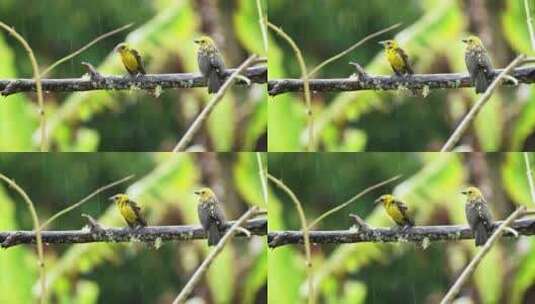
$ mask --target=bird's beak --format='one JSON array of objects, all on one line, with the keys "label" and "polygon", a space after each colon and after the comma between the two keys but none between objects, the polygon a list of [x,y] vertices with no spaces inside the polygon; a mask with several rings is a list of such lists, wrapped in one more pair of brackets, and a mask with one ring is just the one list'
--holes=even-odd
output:
[{"label": "bird's beak", "polygon": [[196,195],[200,195],[200,191],[194,191],[193,193]]},{"label": "bird's beak", "polygon": [[383,45],[385,45],[386,41],[379,41],[378,44]]},{"label": "bird's beak", "polygon": [[468,41],[469,40],[465,39],[460,40],[464,43],[468,43]]},{"label": "bird's beak", "polygon": [[200,39],[195,39],[192,41],[196,44],[200,44],[201,40],[200,42]]},{"label": "bird's beak", "polygon": [[108,200],[113,201],[115,199],[115,195],[110,197],[109,196]]},{"label": "bird's beak", "polygon": [[374,202],[374,205],[376,205],[380,203],[380,199],[376,199]]},{"label": "bird's beak", "polygon": [[461,191],[461,194],[466,195],[467,195],[467,191]]}]

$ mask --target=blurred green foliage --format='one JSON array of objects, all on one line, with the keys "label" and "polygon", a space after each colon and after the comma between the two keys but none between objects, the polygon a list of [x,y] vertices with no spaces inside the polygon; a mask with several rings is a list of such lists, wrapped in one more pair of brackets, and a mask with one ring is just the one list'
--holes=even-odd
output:
[{"label": "blurred green foliage", "polygon": [[[196,49],[192,39],[204,33],[213,36],[223,53],[228,67],[236,67],[252,53],[265,56],[263,48],[255,1],[212,2],[160,0],[79,1],[60,1],[50,0],[38,1],[29,5],[27,1],[8,1],[0,2],[0,20],[14,27],[28,42],[33,49],[42,68],[83,46],[98,36],[126,24],[133,23],[133,27],[124,32],[105,39],[51,72],[50,77],[68,78],[82,76],[86,72],[79,62],[90,62],[105,74],[126,74],[117,57],[111,50],[120,42],[127,41],[142,53],[148,73],[166,73],[197,72]],[[165,90],[158,99],[145,92],[136,90],[113,92],[100,91],[73,93],[47,93],[45,97],[46,111],[49,123],[51,148],[60,151],[169,151],[180,139],[209,98],[204,87],[190,90]],[[249,87],[234,87],[218,106],[192,142],[195,150],[228,151],[266,150],[267,107],[264,84]],[[0,151],[30,151],[38,148],[37,135],[38,120],[34,94],[16,94],[0,103],[0,133]],[[0,32],[0,55],[2,59],[0,78],[29,78],[32,74],[31,66],[23,48],[4,32]]]},{"label": "blurred green foliage", "polygon": [[[309,69],[347,48],[369,34],[397,23],[402,23],[401,27],[366,43],[349,54],[325,67],[318,73],[317,78],[347,78],[354,72],[348,61],[357,61],[371,74],[392,74],[378,41],[394,37],[408,53],[416,73],[435,73],[466,72],[464,61],[464,46],[460,41],[469,31],[482,36],[496,68],[503,67],[519,53],[534,54],[530,46],[523,1],[509,0],[487,1],[452,1],[430,0],[392,1],[387,0],[367,1],[340,0],[336,1],[295,1],[273,0],[269,2],[269,20],[281,28],[294,39],[303,52]],[[400,90],[384,92],[366,91],[334,93],[314,93],[312,98],[316,138],[319,150],[332,151],[435,151],[440,149],[476,98],[473,88],[455,90],[432,90],[427,98],[413,97]],[[516,88],[501,88],[479,114],[472,129],[463,137],[461,144],[470,145],[474,150],[493,151],[521,151],[535,147],[535,121],[532,116],[535,110],[535,98],[531,86],[523,85]],[[303,151],[306,146],[306,113],[302,94],[289,93],[270,98],[268,120],[268,151]],[[299,78],[301,74],[293,52],[284,40],[270,32],[269,63],[269,78]],[[292,18],[288,17],[287,11],[292,11]]]},{"label": "blurred green foliage", "polygon": [[[322,220],[314,229],[325,230],[347,230],[353,225],[348,213],[356,213],[373,227],[394,225],[382,208],[374,206],[373,201],[382,194],[392,193],[407,203],[418,225],[449,225],[466,224],[464,212],[464,197],[459,193],[469,184],[477,185],[483,190],[496,219],[503,219],[519,205],[532,206],[524,160],[522,153],[492,153],[486,154],[461,153],[269,153],[269,172],[290,187],[302,203],[309,222],[370,186],[400,174],[400,179],[368,194],[347,207]],[[319,303],[395,303],[401,302],[426,303],[437,303],[456,279],[476,251],[472,240],[464,241],[432,242],[424,248],[412,243],[365,243],[312,246],[312,258],[315,287]],[[517,239],[503,239],[490,251],[474,274],[474,279],[466,284],[459,295],[483,303],[530,303],[535,301],[533,297],[535,272],[533,261],[535,254],[533,238],[521,237]],[[308,294],[303,246],[288,245],[269,251],[269,268],[268,297],[275,303],[304,303]],[[269,206],[269,230],[298,230],[301,226],[294,205],[284,192],[272,185]],[[529,153],[532,169],[535,164],[535,153]]]},{"label": "blurred green foliage", "polygon": [[[262,197],[257,158],[266,166],[266,157],[252,153],[218,154],[125,153],[59,154],[0,154],[0,172],[15,180],[28,194],[34,202],[41,221],[78,201],[99,187],[134,173],[134,180],[102,193],[82,206],[53,222],[49,228],[62,230],[79,229],[86,224],[80,213],[90,214],[104,226],[125,226],[116,209],[107,199],[112,194],[124,191],[141,205],[150,225],[169,225],[198,224],[196,199],[192,193],[202,185],[210,185],[221,200],[228,219],[236,219],[252,205],[265,206]],[[209,252],[204,240],[188,242],[164,242],[158,250],[139,243],[99,243],[45,246],[45,260],[50,303],[170,303],[174,298]],[[206,277],[196,289],[193,296],[211,303],[266,303],[267,253],[264,236],[233,240],[215,260]],[[35,246],[18,246],[0,252],[0,266],[5,273],[0,280],[0,303],[32,303],[38,288],[38,279]],[[32,230],[32,222],[25,204],[17,194],[2,184],[0,188],[0,230]]]}]

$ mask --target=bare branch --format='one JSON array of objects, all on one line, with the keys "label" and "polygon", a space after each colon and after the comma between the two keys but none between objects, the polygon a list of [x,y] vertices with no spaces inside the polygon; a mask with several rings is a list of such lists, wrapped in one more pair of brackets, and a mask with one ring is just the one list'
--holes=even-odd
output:
[{"label": "bare branch", "polygon": [[[43,90],[53,92],[70,92],[81,91],[104,90],[129,90],[134,87],[145,90],[152,90],[158,86],[163,89],[170,88],[193,88],[206,86],[206,80],[202,75],[195,73],[177,73],[173,74],[148,74],[138,78],[127,76],[102,76],[99,82],[93,79],[83,78],[42,79],[42,84]],[[35,91],[36,85],[34,80],[30,79],[4,79],[0,81],[0,87],[1,95],[6,96],[22,92],[28,92]],[[252,82],[261,84],[267,82],[267,67],[264,66],[248,68],[243,74]],[[236,69],[228,69],[223,72],[226,78],[236,71]],[[236,82],[239,85],[244,85],[245,81],[241,80]],[[87,69],[87,63],[84,64]]]},{"label": "bare branch", "polygon": [[230,87],[238,75],[248,67],[257,57],[256,55],[252,55],[241,64],[239,68],[234,71],[230,77],[228,77],[217,93],[216,93],[197,117],[189,128],[179,141],[172,151],[173,152],[177,152],[184,151],[186,147],[192,139],[195,134],[201,126],[203,122],[207,119],[210,114],[215,107],[224,96],[226,92]]},{"label": "bare branch", "polygon": [[503,70],[500,73],[493,81],[489,86],[483,95],[478,99],[474,105],[463,119],[459,125],[452,134],[442,148],[441,152],[451,151],[455,144],[457,144],[460,139],[476,116],[490,98],[500,82],[501,82],[502,78],[518,65],[520,64],[525,57],[525,55],[519,55]]},{"label": "bare branch", "polygon": [[299,64],[301,72],[302,86],[304,89],[305,104],[307,109],[308,125],[308,142],[307,147],[309,153],[315,150],[314,131],[314,121],[311,103],[310,89],[309,84],[309,76],[305,62],[301,50],[290,36],[286,34],[283,30],[269,22],[267,22],[268,27],[270,28],[287,41],[287,42],[293,50]]},{"label": "bare branch", "polygon": [[460,289],[475,270],[478,265],[481,261],[484,256],[489,252],[491,248],[497,240],[501,237],[504,232],[506,227],[510,225],[515,219],[523,215],[523,213],[527,208],[524,206],[519,208],[514,212],[504,221],[498,227],[472,260],[463,271],[452,287],[449,290],[440,303],[442,304],[451,303],[460,290]]},{"label": "bare branch", "polygon": [[533,18],[532,18],[529,6],[529,2],[528,0],[524,0],[524,5],[526,13],[526,19],[528,27],[532,48],[535,52],[535,35],[533,27]]},{"label": "bare branch", "polygon": [[180,292],[176,299],[173,302],[173,304],[185,303],[187,297],[190,295],[194,288],[200,281],[204,274],[208,269],[208,268],[217,256],[223,249],[226,244],[231,238],[241,225],[249,218],[255,215],[258,208],[256,206],[251,208],[245,213],[235,222],[221,239],[214,249],[210,253],[205,259],[187,283]]},{"label": "bare branch", "polygon": [[272,181],[276,185],[284,191],[291,199],[294,204],[299,215],[302,231],[302,237],[304,244],[305,248],[306,262],[308,277],[308,299],[308,303],[310,304],[314,303],[315,299],[313,280],[313,275],[311,257],[311,250],[309,234],[309,230],[306,219],[302,204],[297,197],[293,191],[289,188],[281,181],[268,173],[267,175],[268,179]]},{"label": "bare branch", "polygon": [[[37,93],[39,111],[40,123],[40,148],[41,152],[45,152],[48,150],[46,136],[46,118],[45,114],[43,92],[42,85],[42,81],[39,70],[39,66],[36,59],[32,49],[24,38],[19,34],[15,30],[4,23],[0,21],[0,27],[4,28],[8,32],[16,38],[23,46],[27,52],[32,66],[34,79],[33,80],[35,89]],[[11,90],[15,89],[12,84]],[[2,91],[1,95],[5,96]],[[0,88],[2,90],[4,88]]]},{"label": "bare branch", "polygon": [[266,173],[267,173],[263,165],[262,160],[262,153],[260,152],[256,152],[257,164],[259,172],[260,181],[263,195],[264,205],[267,206],[268,202],[268,190]]},{"label": "bare branch", "polygon": [[264,50],[267,55],[268,49],[268,40],[266,24],[266,19],[263,13],[261,2],[261,0],[256,0],[257,11],[259,16],[259,20],[260,28],[262,35],[264,47]]},{"label": "bare branch", "polygon": [[[408,89],[421,89],[426,88],[430,90],[435,89],[455,89],[469,87],[474,87],[468,74],[462,73],[450,73],[448,74],[416,74],[404,77],[377,75],[367,75],[366,77],[348,78],[310,79],[309,82],[311,92],[334,92],[351,91],[372,90],[377,91],[398,90],[402,87]],[[272,96],[292,92],[298,92],[303,91],[303,80],[299,79],[274,79],[268,81],[268,94]],[[530,84],[535,82],[535,67],[527,67],[513,70],[510,74],[520,83]],[[504,70],[496,68],[493,72],[495,77]],[[515,85],[511,80],[505,80],[502,85]],[[350,64],[355,65],[355,63]]]},{"label": "bare branch", "polygon": [[401,175],[399,175],[394,177],[376,184],[369,187],[358,193],[354,196],[345,202],[329,210],[321,215],[310,224],[308,228],[310,229],[319,222],[326,217],[344,208],[350,204],[371,191],[391,182],[395,181],[401,177]]},{"label": "bare branch", "polygon": [[101,40],[111,36],[131,27],[134,24],[132,23],[126,25],[99,36],[81,48],[74,52],[58,60],[52,64],[41,73],[41,77],[43,77],[52,70],[59,65],[73,58]]},{"label": "bare branch", "polygon": [[78,202],[58,212],[52,216],[46,221],[42,224],[40,228],[41,230],[45,229],[45,227],[58,218],[63,215],[71,211],[80,206],[101,192],[102,192],[117,185],[129,180],[135,176],[131,175],[97,189],[87,196]]},{"label": "bare branch", "polygon": [[[396,227],[390,228],[372,228],[357,231],[347,230],[335,230],[309,231],[310,242],[314,244],[332,244],[353,243],[372,242],[376,243],[397,242],[413,242],[418,243],[424,241],[455,241],[460,240],[473,239],[473,234],[470,228],[466,225],[450,225],[446,226],[415,226],[409,229],[401,230]],[[268,233],[268,246],[272,248],[292,244],[303,244],[303,233],[300,231],[273,231]],[[526,236],[535,235],[535,219],[527,219],[525,220],[517,220],[510,226],[520,234]],[[495,230],[504,221],[498,221],[493,224]],[[507,232],[505,236],[514,238],[514,234]]]},{"label": "bare branch", "polygon": [[[40,229],[39,220],[34,204],[29,197],[25,191],[16,183],[10,179],[6,176],[0,173],[0,179],[4,180],[8,185],[14,189],[19,193],[26,203],[30,212],[33,222],[35,232],[31,232],[34,234],[34,241],[37,245],[37,249],[40,275],[40,283],[41,291],[39,299],[39,302],[42,303],[46,302],[46,276],[44,258],[43,243],[42,238],[42,234]],[[13,235],[12,237],[9,239],[13,239]]]},{"label": "bare branch", "polygon": [[[90,229],[70,230],[48,231],[41,231],[42,242],[49,244],[69,244],[84,243],[107,242],[130,242],[135,241],[152,243],[157,240],[166,241],[185,241],[203,239],[207,238],[205,232],[201,226],[197,225],[163,226],[150,226],[138,229],[122,228],[104,228],[96,229],[90,227],[100,227],[95,220],[89,220]],[[33,231],[4,231],[0,233],[0,241],[2,249],[22,244],[32,244],[36,242],[36,233]],[[267,227],[267,219],[256,219],[251,220],[244,224],[244,228],[254,235],[266,235]],[[230,221],[226,225],[227,229],[236,222]],[[236,236],[242,237],[247,235],[242,233]],[[89,218],[86,214],[84,217]]]},{"label": "bare branch", "polygon": [[378,31],[368,35],[354,44],[350,47],[334,56],[324,61],[316,66],[312,70],[307,76],[312,77],[316,73],[322,68],[332,62],[333,62],[349,53],[371,39],[390,31],[400,26],[402,23],[398,23],[391,26]]},{"label": "bare branch", "polygon": [[526,173],[528,181],[531,197],[532,202],[535,204],[535,184],[533,178],[533,173],[530,165],[528,152],[523,152],[524,159],[526,168]]}]

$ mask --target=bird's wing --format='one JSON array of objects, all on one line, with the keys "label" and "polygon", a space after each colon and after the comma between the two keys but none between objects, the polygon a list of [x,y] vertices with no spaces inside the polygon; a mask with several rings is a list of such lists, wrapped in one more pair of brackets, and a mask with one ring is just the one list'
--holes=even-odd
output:
[{"label": "bird's wing", "polygon": [[218,202],[217,198],[213,198],[212,206],[213,206],[210,210],[210,217],[216,222],[218,226],[220,226],[226,222],[225,217],[223,213],[222,209],[219,202]]},{"label": "bird's wing", "polygon": [[408,210],[408,206],[407,208],[406,204],[399,200],[394,200],[394,202],[401,212],[402,211],[404,213]]},{"label": "bird's wing", "polygon": [[404,218],[410,225],[414,225],[414,222],[408,212],[408,208],[406,205],[406,204],[399,200],[394,200],[394,202],[400,211]]},{"label": "bird's wing", "polygon": [[481,56],[477,56],[477,63],[483,70],[486,75],[490,76],[491,73],[493,69],[492,63],[489,56],[488,55],[484,50],[480,55]]},{"label": "bird's wing", "polygon": [[408,56],[404,50],[400,48],[397,48],[396,50],[401,57],[403,61],[407,71],[409,74],[413,74],[414,73],[411,66]]},{"label": "bird's wing", "polygon": [[135,57],[138,64],[138,72],[144,75],[146,72],[144,66],[144,62],[140,54],[137,50],[133,49],[132,48],[132,52],[134,56]]},{"label": "bird's wing", "polygon": [[215,50],[211,53],[210,58],[210,65],[216,70],[218,74],[221,74],[225,68],[224,65],[223,59],[222,59],[221,55],[218,50]]},{"label": "bird's wing", "polygon": [[479,201],[477,210],[479,214],[479,215],[483,220],[483,224],[488,231],[492,229],[492,224],[493,218],[490,209],[484,199],[481,199],[480,203]]},{"label": "bird's wing", "polygon": [[141,212],[141,208],[133,201],[129,200],[128,203],[131,207],[135,214],[138,221],[144,225],[146,225],[146,222]]}]

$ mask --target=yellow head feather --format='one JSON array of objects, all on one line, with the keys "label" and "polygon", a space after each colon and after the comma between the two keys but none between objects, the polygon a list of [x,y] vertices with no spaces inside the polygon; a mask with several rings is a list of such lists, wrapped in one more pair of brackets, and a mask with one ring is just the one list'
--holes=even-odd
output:
[{"label": "yellow head feather", "polygon": [[375,204],[382,203],[383,205],[387,205],[392,203],[395,199],[393,195],[387,194],[380,196],[375,202]]},{"label": "yellow head feather", "polygon": [[206,188],[202,188],[194,192],[194,194],[198,195],[199,199],[199,201],[206,201],[208,200],[216,197],[213,191],[209,188],[205,187]]},{"label": "yellow head feather", "polygon": [[109,200],[111,200],[117,204],[119,204],[121,203],[129,200],[129,198],[126,194],[122,193],[119,193],[109,198]]},{"label": "yellow head feather", "polygon": [[483,198],[482,192],[477,188],[477,187],[471,186],[460,192],[463,194],[467,196],[467,201],[471,201],[477,199]]},{"label": "yellow head feather", "polygon": [[398,43],[394,40],[387,40],[383,41],[378,42],[383,45],[384,45],[385,49],[393,49],[398,48]]},{"label": "yellow head feather", "polygon": [[194,43],[198,44],[201,47],[211,46],[215,45],[213,40],[209,37],[207,36],[203,36],[194,40]]},{"label": "yellow head feather", "polygon": [[483,44],[479,37],[471,35],[462,40],[462,42],[466,43],[466,44],[468,48],[475,47],[483,47]]},{"label": "yellow head feather", "polygon": [[122,53],[130,49],[129,45],[128,44],[123,42],[123,43],[118,44],[114,49],[115,53],[116,52]]}]

